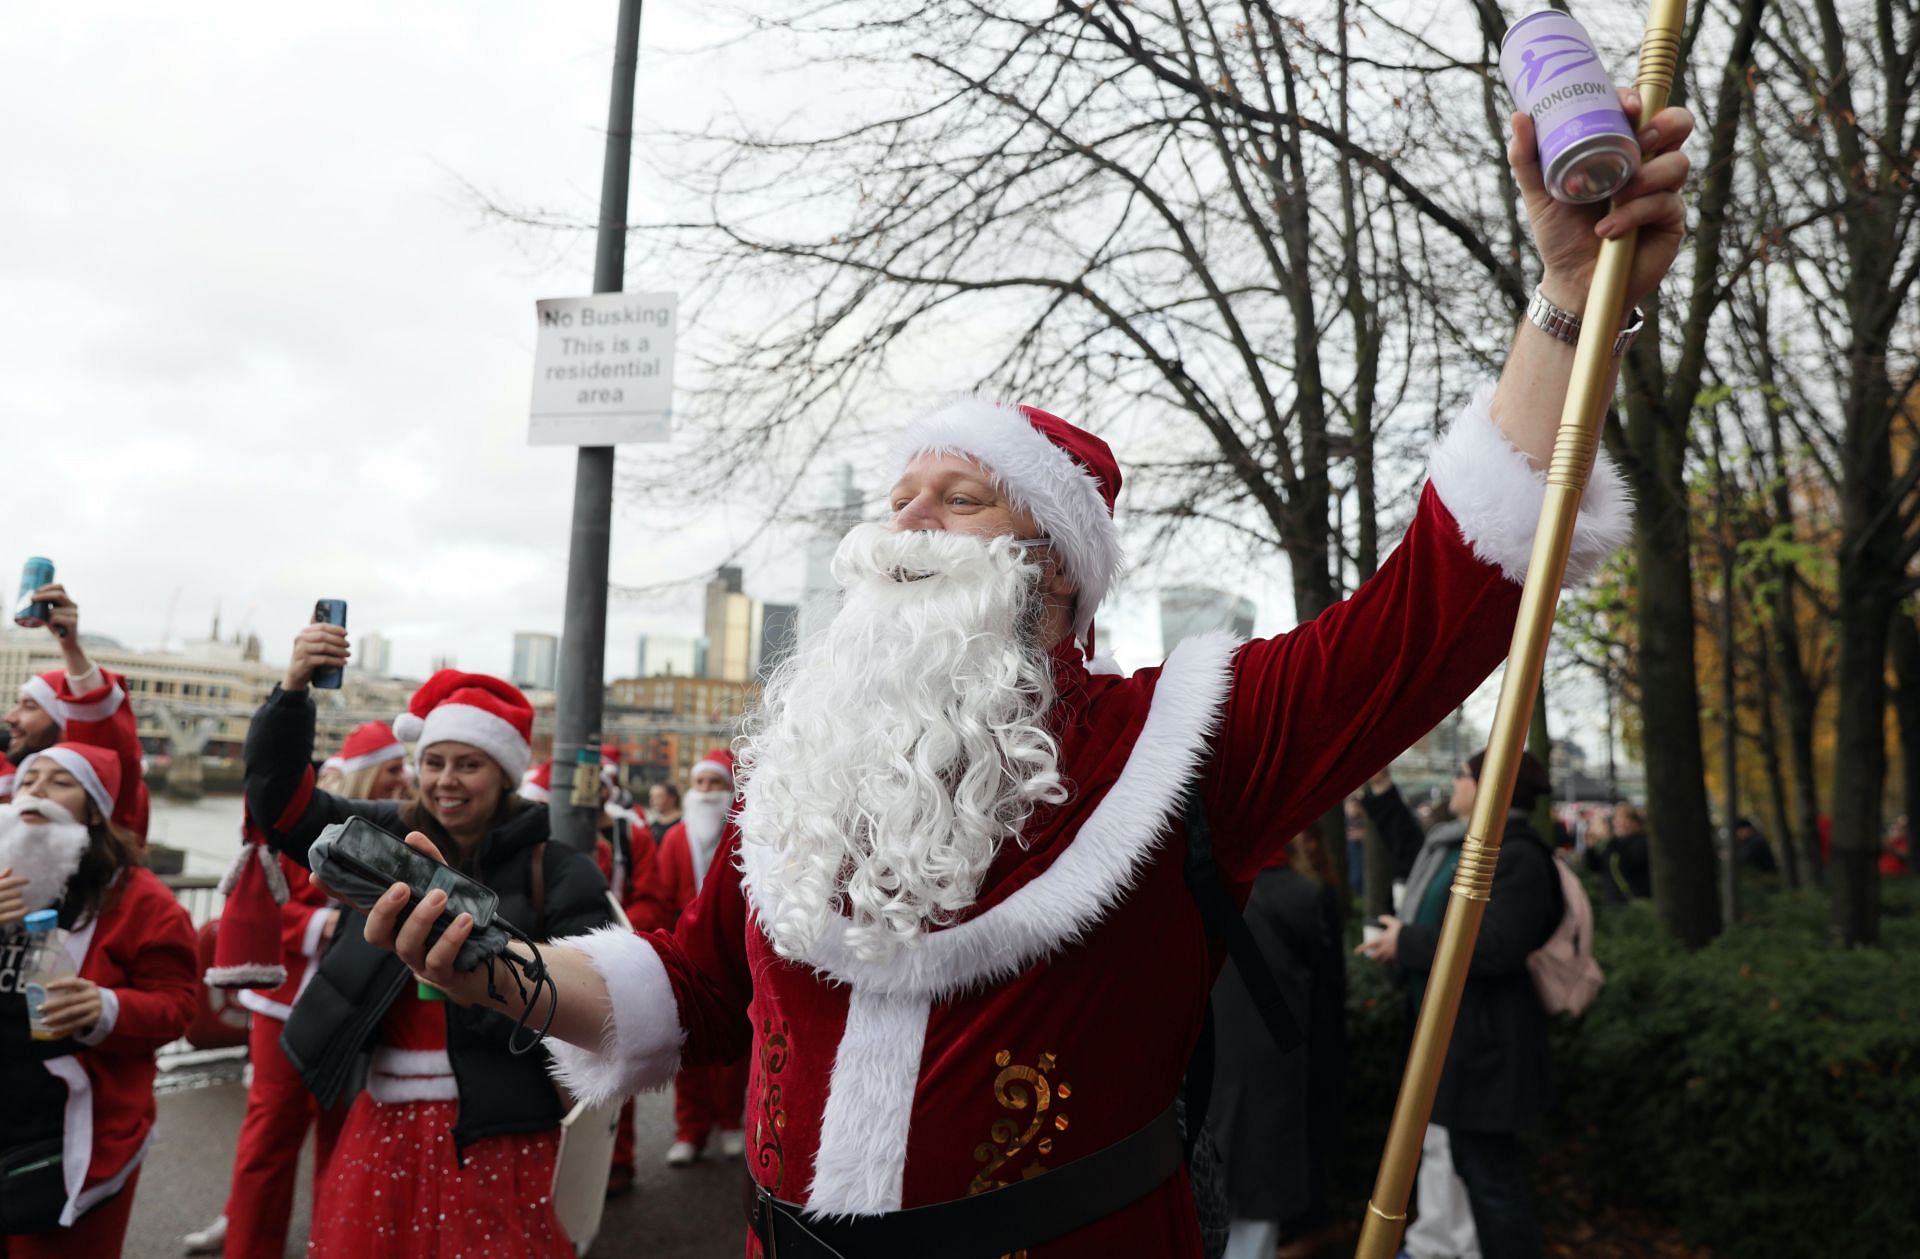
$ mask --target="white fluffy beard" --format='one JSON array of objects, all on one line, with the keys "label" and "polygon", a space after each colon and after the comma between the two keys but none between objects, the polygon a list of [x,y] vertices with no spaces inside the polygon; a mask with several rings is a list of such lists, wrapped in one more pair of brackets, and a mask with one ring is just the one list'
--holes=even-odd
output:
[{"label": "white fluffy beard", "polygon": [[836,619],[771,678],[738,757],[744,803],[737,821],[744,843],[767,850],[763,876],[777,883],[780,911],[764,927],[781,955],[801,959],[829,931],[845,925],[849,947],[862,959],[881,960],[970,907],[1002,842],[1018,839],[1037,804],[1064,801],[1056,742],[1043,723],[1054,696],[1051,661],[1038,633],[1045,609],[1037,568],[1011,540],[863,525],[849,532],[836,553],[832,572],[845,593]]},{"label": "white fluffy beard", "polygon": [[682,797],[682,820],[687,830],[689,840],[702,852],[710,855],[714,851],[723,829],[728,810],[735,798],[730,791],[690,791]]},{"label": "white fluffy beard", "polygon": [[[10,803],[0,806],[0,868],[30,879],[23,893],[28,913],[57,905],[91,842],[89,830],[58,803],[30,796],[16,796]],[[21,814],[32,811],[45,820],[36,823],[26,821]]]}]

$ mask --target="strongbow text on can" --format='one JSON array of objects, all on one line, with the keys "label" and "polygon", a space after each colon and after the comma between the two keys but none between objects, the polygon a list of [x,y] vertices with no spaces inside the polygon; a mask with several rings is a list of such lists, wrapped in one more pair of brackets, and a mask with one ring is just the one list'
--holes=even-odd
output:
[{"label": "strongbow text on can", "polygon": [[50,606],[44,602],[34,602],[31,598],[34,592],[53,583],[55,567],[51,561],[43,557],[29,557],[23,567],[19,592],[14,612],[14,622],[21,627],[36,628],[45,626],[50,613]]},{"label": "strongbow text on can", "polygon": [[1501,46],[1501,73],[1519,109],[1533,120],[1547,191],[1559,201],[1574,203],[1596,202],[1612,195],[1630,180],[1642,159],[1637,141],[1601,57],[1581,24],[1562,12],[1545,10],[1524,17],[1510,28]]}]

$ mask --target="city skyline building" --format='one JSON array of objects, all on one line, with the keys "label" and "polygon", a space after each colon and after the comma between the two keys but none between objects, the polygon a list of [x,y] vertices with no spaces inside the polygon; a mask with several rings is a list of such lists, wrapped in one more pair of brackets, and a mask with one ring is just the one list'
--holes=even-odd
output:
[{"label": "city skyline building", "polygon": [[348,668],[379,677],[390,676],[392,642],[376,631],[354,632],[351,636],[352,657]]},{"label": "city skyline building", "polygon": [[516,632],[513,637],[513,652],[510,679],[516,687],[542,690],[553,690],[556,682],[559,641],[558,636],[541,632]]},{"label": "city skyline building", "polygon": [[832,562],[843,537],[863,516],[862,496],[850,464],[842,464],[839,473],[836,503],[825,510],[805,545],[805,572],[796,630],[796,645],[809,640],[829,624],[839,607],[839,588],[832,575]]},{"label": "city skyline building", "polygon": [[1187,638],[1226,630],[1242,640],[1252,637],[1256,614],[1255,605],[1246,597],[1211,587],[1196,585],[1182,585],[1165,588],[1160,595],[1160,621],[1163,653],[1170,653],[1179,642]]},{"label": "city skyline building", "polygon": [[638,637],[636,664],[639,677],[677,676],[704,677],[707,673],[708,641],[702,636],[646,633]]},{"label": "city skyline building", "polygon": [[744,593],[742,571],[737,566],[719,568],[707,584],[705,595],[705,636],[708,644],[706,676],[736,683],[745,683],[752,679],[754,670],[755,626],[755,607],[752,599]]}]

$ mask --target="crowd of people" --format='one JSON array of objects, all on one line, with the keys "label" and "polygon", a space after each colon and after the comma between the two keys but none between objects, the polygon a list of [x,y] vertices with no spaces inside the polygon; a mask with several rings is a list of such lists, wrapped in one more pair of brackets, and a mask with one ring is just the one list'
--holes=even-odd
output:
[{"label": "crowd of people", "polygon": [[[1625,299],[1650,300],[1683,238],[1688,113],[1672,108],[1642,122],[1642,170],[1610,206],[1571,206],[1547,196],[1529,119],[1516,114],[1509,158],[1540,252],[1543,278],[1498,380],[1463,405],[1435,449],[1405,537],[1356,593],[1290,633],[1240,644],[1222,633],[1185,639],[1161,665],[1126,674],[1093,652],[1095,614],[1122,571],[1119,461],[1090,430],[1036,408],[962,398],[920,416],[898,443],[886,521],[851,528],[834,557],[840,607],[769,681],[732,750],[716,750],[644,820],[605,779],[596,854],[553,842],[538,794],[564,788],[532,761],[532,707],[502,679],[443,669],[387,730],[362,730],[335,765],[315,766],[314,675],[347,664],[346,631],[321,623],[298,630],[284,678],[255,715],[246,743],[245,820],[212,969],[200,975],[187,918],[139,863],[145,801],[123,685],[78,655],[77,620],[53,618],[66,666],[34,681],[20,707],[17,794],[0,818],[0,929],[53,908],[78,973],[40,984],[16,954],[0,974],[0,1067],[25,1119],[0,1152],[0,1257],[118,1254],[154,1115],[153,1050],[184,1028],[202,981],[255,992],[255,1075],[225,1215],[225,1254],[273,1253],[302,1132],[325,1144],[308,1252],[321,1257],[570,1256],[553,1186],[568,1101],[611,1109],[641,1089],[675,1089],[674,1166],[717,1148],[746,1154],[748,1250],[781,1258],[961,1253],[1264,1259],[1327,1229],[1324,1167],[1302,1154],[1338,1123],[1341,951],[1328,899],[1331,863],[1311,825],[1452,711],[1501,662],[1520,602],[1591,270],[1602,239],[1639,233]],[[1550,1088],[1535,1046],[1549,993],[1527,974],[1574,909],[1548,849],[1519,816],[1509,823],[1429,1138],[1457,1172],[1485,1256],[1541,1254],[1517,1139]],[[1361,948],[1423,999],[1450,868],[1467,860],[1458,834],[1421,834],[1378,782],[1366,805],[1395,838],[1409,892]],[[1572,530],[1573,581],[1627,537],[1631,505],[1602,455]],[[331,826],[358,821],[404,837],[421,881],[356,888]],[[1455,796],[1474,787],[1478,760],[1462,765]]]}]

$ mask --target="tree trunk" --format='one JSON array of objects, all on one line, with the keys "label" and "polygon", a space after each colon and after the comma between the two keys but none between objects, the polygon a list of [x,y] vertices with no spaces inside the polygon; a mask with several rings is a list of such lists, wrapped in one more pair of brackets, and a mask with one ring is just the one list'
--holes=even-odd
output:
[{"label": "tree trunk", "polygon": [[1885,575],[1861,573],[1864,556],[1840,564],[1837,681],[1838,705],[1831,797],[1832,923],[1837,940],[1848,947],[1878,943],[1878,854],[1886,764],[1885,717],[1888,697],[1885,677],[1890,606]]},{"label": "tree trunk", "polygon": [[[1776,568],[1771,605],[1773,661],[1780,686],[1794,792],[1794,829],[1784,837],[1785,844],[1799,843],[1805,859],[1804,885],[1826,886],[1826,872],[1819,837],[1820,794],[1814,755],[1814,730],[1819,698],[1806,665],[1797,619],[1796,568],[1789,564]],[[1776,525],[1793,526],[1795,515],[1788,481],[1782,419],[1777,409],[1769,408],[1769,441],[1773,470],[1773,514]],[[1759,344],[1769,368],[1773,362],[1763,327]]]},{"label": "tree trunk", "polygon": [[1630,396],[1632,457],[1625,461],[1638,507],[1635,534],[1639,587],[1636,607],[1653,889],[1656,912],[1669,935],[1692,948],[1712,940],[1721,927],[1711,818],[1707,805],[1694,641],[1695,629],[1687,500],[1682,475],[1686,450],[1686,425],[1669,423],[1658,401]]},{"label": "tree trunk", "polygon": [[1899,733],[1899,768],[1904,825],[1901,829],[1908,841],[1907,868],[1909,876],[1920,875],[1920,863],[1915,860],[1913,838],[1915,819],[1920,816],[1920,629],[1911,613],[1903,608],[1896,612],[1891,629],[1891,657],[1896,680],[1894,703]]},{"label": "tree trunk", "polygon": [[1759,686],[1760,752],[1768,787],[1775,850],[1787,887],[1798,888],[1805,885],[1800,870],[1800,855],[1792,839],[1793,831],[1782,762],[1779,753],[1777,726],[1774,710],[1775,697],[1769,645],[1763,632],[1755,668]]}]

